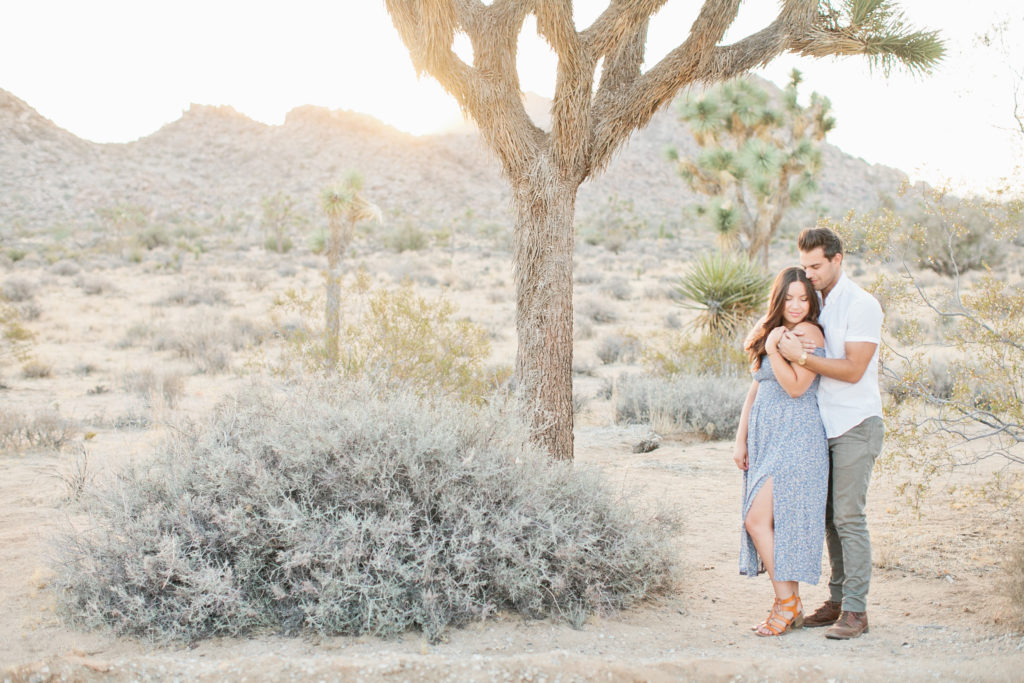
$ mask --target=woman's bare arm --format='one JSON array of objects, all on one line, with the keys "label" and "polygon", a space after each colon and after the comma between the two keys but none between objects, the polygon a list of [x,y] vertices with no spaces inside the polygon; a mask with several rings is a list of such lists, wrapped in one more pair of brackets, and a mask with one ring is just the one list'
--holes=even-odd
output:
[{"label": "woman's bare arm", "polygon": [[[802,366],[797,362],[788,360],[781,355],[777,346],[769,348],[766,345],[766,351],[774,373],[777,380],[790,397],[796,398],[804,394],[811,385],[817,373],[807,365]],[[824,338],[820,329],[812,323],[802,322],[793,329],[800,332],[802,338],[813,341],[816,346],[823,346]]]}]

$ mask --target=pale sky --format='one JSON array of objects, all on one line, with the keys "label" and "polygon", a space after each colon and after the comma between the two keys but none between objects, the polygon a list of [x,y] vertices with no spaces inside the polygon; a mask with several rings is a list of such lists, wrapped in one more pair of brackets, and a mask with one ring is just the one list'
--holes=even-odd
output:
[{"label": "pale sky", "polygon": [[[173,3],[138,0],[0,0],[0,85],[73,134],[98,142],[125,142],[147,135],[180,116],[190,103],[228,105],[259,121],[279,125],[289,109],[306,104],[365,112],[410,133],[420,134],[439,130],[461,120],[453,100],[428,76],[417,81],[411,62],[379,0],[294,0],[290,3],[228,0],[179,0]],[[838,126],[828,139],[848,153],[907,171],[912,178],[982,189],[1008,174],[1022,161],[1021,134],[1012,132],[1013,81],[1007,65],[976,45],[976,36],[1004,19],[1013,22],[1010,63],[1024,67],[1024,10],[1017,0],[974,0],[970,2],[900,1],[912,25],[944,32],[950,56],[931,77],[913,78],[897,71],[889,80],[870,72],[863,58],[815,60],[781,57],[760,74],[782,86],[794,65],[805,73],[804,94],[815,90],[831,98]],[[694,0],[671,0],[652,22],[648,46],[648,65],[683,40],[699,3]],[[551,97],[554,83],[554,57],[529,24],[521,40],[519,62],[523,89]],[[764,26],[773,18],[778,2],[747,0],[728,40],[737,39]],[[576,0],[577,25],[587,25],[607,4],[607,0]]]}]

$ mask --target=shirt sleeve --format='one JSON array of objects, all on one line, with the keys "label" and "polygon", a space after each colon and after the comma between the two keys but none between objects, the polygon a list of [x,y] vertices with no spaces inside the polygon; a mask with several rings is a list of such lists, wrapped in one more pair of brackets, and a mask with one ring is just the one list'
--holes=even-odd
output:
[{"label": "shirt sleeve", "polygon": [[849,312],[848,325],[844,342],[867,342],[879,344],[881,336],[881,327],[883,319],[883,313],[880,305],[874,297],[865,292],[862,296],[857,297],[850,307]]}]

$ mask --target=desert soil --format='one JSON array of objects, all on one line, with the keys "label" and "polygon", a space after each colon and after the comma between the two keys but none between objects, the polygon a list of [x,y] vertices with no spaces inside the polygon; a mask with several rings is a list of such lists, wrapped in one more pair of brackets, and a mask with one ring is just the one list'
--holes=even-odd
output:
[{"label": "desert soil", "polygon": [[[769,581],[738,576],[740,474],[731,461],[731,444],[669,435],[653,453],[633,454],[631,448],[650,428],[614,424],[609,400],[600,391],[604,382],[639,366],[601,365],[593,349],[604,334],[625,329],[644,337],[665,331],[666,316],[679,311],[665,295],[667,278],[677,273],[679,263],[654,247],[619,258],[599,249],[582,253],[576,273],[592,270],[627,280],[631,295],[618,300],[601,293],[600,284],[581,285],[577,297],[598,299],[619,312],[618,323],[594,324],[594,337],[578,341],[577,356],[590,370],[577,381],[578,390],[591,396],[577,423],[576,458],[580,467],[598,467],[614,485],[678,508],[685,522],[677,543],[683,569],[676,593],[619,613],[592,617],[578,631],[559,619],[530,620],[509,613],[450,632],[445,641],[430,645],[418,632],[387,640],[371,637],[282,637],[272,634],[202,641],[191,647],[157,645],[69,627],[55,615],[47,561],[51,534],[78,513],[63,479],[73,475],[78,443],[87,448],[89,468],[100,478],[123,464],[148,458],[172,416],[204,414],[219,397],[244,387],[256,353],[237,352],[227,373],[203,373],[172,352],[123,342],[132,325],[187,327],[201,317],[219,320],[236,317],[268,324],[272,300],[289,287],[317,287],[321,260],[307,254],[281,257],[256,248],[189,257],[178,272],[153,252],[137,265],[119,259],[83,261],[80,275],[59,275],[45,262],[28,257],[1,274],[33,282],[39,317],[27,324],[37,335],[32,354],[53,367],[52,377],[30,378],[7,366],[0,406],[29,412],[55,406],[81,426],[74,443],[59,453],[36,450],[0,454],[0,668],[3,680],[530,680],[534,681],[803,680],[1019,680],[1024,666],[1024,636],[1002,593],[1003,563],[1021,518],[1005,509],[937,494],[915,512],[895,492],[895,478],[879,469],[871,486],[868,516],[874,543],[875,567],[868,609],[871,631],[853,642],[828,641],[820,629],[804,629],[779,638],[757,638],[749,629],[772,604]],[[384,283],[420,274],[418,290],[431,297],[441,292],[492,333],[495,360],[511,363],[514,346],[512,281],[507,254],[495,249],[457,254],[455,265],[445,266],[446,250],[401,255],[368,252],[354,258]],[[184,390],[174,409],[126,390],[124,376],[145,367],[184,374]],[[204,308],[167,303],[167,293],[183,286],[223,290],[225,298]],[[132,412],[144,412],[154,419],[150,429],[118,429],[115,417]],[[801,589],[810,610],[828,595],[824,582]],[[92,294],[82,278],[101,278],[107,286]],[[968,483],[985,472],[962,472],[954,483]]]}]

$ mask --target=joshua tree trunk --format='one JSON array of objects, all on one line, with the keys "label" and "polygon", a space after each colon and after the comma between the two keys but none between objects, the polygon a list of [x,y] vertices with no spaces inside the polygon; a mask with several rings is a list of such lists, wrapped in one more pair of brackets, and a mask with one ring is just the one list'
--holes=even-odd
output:
[{"label": "joshua tree trunk", "polygon": [[517,312],[516,320],[518,345],[515,369],[520,392],[532,414],[538,441],[554,458],[573,458],[572,368],[573,346],[572,268],[574,239],[573,215],[577,188],[572,183],[548,181],[544,173],[527,179],[514,189],[516,220],[514,248]]},{"label": "joshua tree trunk", "polygon": [[[785,51],[812,56],[868,54],[885,69],[893,57],[922,70],[939,59],[943,50],[933,34],[907,34],[900,24],[894,34],[879,36],[877,26],[885,26],[892,6],[872,0],[853,0],[854,8],[845,17],[819,9],[819,0],[784,0],[778,17],[769,26],[729,46],[720,42],[736,16],[741,0],[703,0],[688,31],[680,29],[681,44],[646,71],[642,71],[649,19],[667,0],[614,0],[590,26],[578,31],[569,0],[384,0],[417,69],[436,78],[480,128],[482,138],[498,158],[514,193],[518,348],[516,368],[519,391],[527,399],[537,440],[556,458],[572,459],[572,402],[571,397],[573,216],[576,193],[581,183],[603,169],[632,132],[648,124],[655,113],[690,83],[716,83],[768,62]],[[528,15],[535,16],[538,31],[559,58],[550,132],[532,123],[524,108],[516,66],[517,40]],[[468,35],[473,51],[472,65],[464,61],[452,50],[457,33]]]},{"label": "joshua tree trunk", "polygon": [[326,350],[330,368],[336,367],[339,357],[340,333],[340,293],[341,271],[341,257],[343,250],[343,231],[340,217],[334,216],[329,219],[329,231],[326,248],[328,263],[326,272],[325,337]]}]

